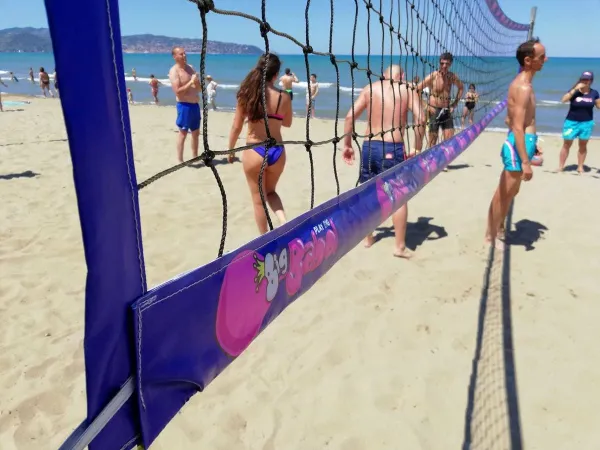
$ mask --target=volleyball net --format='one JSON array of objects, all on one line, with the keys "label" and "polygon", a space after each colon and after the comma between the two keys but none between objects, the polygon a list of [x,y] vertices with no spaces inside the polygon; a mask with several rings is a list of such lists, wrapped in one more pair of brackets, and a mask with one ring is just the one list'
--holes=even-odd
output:
[{"label": "volleyball net", "polygon": [[[83,8],[73,0],[45,0],[57,66],[63,85],[61,99],[69,140],[88,271],[86,287],[85,355],[88,411],[87,418],[65,443],[63,448],[127,449],[139,444],[147,448],[191,396],[207,387],[284,309],[308,290],[342,257],[456,159],[505,108],[507,85],[518,72],[514,56],[518,44],[526,40],[530,25],[512,22],[501,10],[496,0],[337,0],[305,2],[303,29],[296,34],[276,29],[277,17],[269,17],[266,1],[246,2],[260,4],[260,16],[241,10],[218,10],[212,0],[181,2],[181,7],[197,8],[204,43],[199,63],[203,110],[202,152],[196,159],[209,167],[222,195],[222,235],[214,261],[153,288],[147,288],[137,192],[190,164],[194,159],[169,168],[138,184],[135,171],[125,82],[117,0],[95,1]],[[251,147],[211,148],[207,139],[211,129],[206,90],[206,45],[210,38],[211,18],[218,15],[254,23],[263,41],[266,58],[275,53],[277,38],[293,42],[304,57],[308,92],[311,88],[310,76],[318,58],[329,60],[329,85],[334,107],[332,138],[317,140],[311,127],[311,103],[307,107],[305,140],[276,142],[270,135],[266,110],[266,76],[263,72],[262,99],[267,132],[266,149],[278,144],[303,146],[310,162],[311,203],[309,211],[274,229],[262,190],[260,195],[272,231],[224,255],[227,232],[227,193],[214,160]],[[341,192],[336,167],[342,135],[337,131],[340,118],[350,111],[353,125],[351,136],[355,146],[360,146],[359,139],[372,140],[401,128],[410,154],[418,135],[431,135],[435,109],[445,108],[451,113],[450,129],[460,131],[447,136],[439,130],[437,144],[349,191]],[[405,75],[397,82],[418,95],[429,117],[423,118],[413,112],[411,121],[393,121],[390,130],[383,127],[380,136],[358,133],[353,105],[358,92],[370,85],[369,106],[373,109],[375,82],[393,82],[385,76],[387,66],[398,64]],[[318,147],[331,149],[337,196],[319,205],[314,204],[315,181],[312,151]],[[452,88],[449,96],[440,94],[440,58],[452,58]],[[312,37],[310,25],[325,19],[328,25],[328,40]],[[474,110],[475,122],[460,130],[460,118]],[[80,114],[80,93],[85,92],[87,105],[94,114]],[[83,80],[79,77],[81,64],[97,67]],[[476,88],[467,96],[471,83]],[[260,178],[266,165],[266,151]]]}]

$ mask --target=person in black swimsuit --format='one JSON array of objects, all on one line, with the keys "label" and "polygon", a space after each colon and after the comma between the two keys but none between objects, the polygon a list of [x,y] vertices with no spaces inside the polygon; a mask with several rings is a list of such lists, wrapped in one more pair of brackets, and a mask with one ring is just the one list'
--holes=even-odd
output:
[{"label": "person in black swimsuit", "polygon": [[474,118],[474,110],[476,103],[478,99],[478,95],[476,91],[476,86],[471,83],[465,97],[465,103],[461,120],[461,125],[464,130],[465,124],[465,119],[469,116],[469,124],[473,126]]}]

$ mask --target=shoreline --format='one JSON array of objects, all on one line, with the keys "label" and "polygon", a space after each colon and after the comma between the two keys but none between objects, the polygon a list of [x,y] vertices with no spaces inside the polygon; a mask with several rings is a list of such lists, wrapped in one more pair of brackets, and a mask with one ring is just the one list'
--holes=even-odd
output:
[{"label": "shoreline", "polygon": [[[14,101],[23,101],[31,103],[35,101],[44,101],[45,99],[38,95],[14,94],[2,92],[2,99],[10,99]],[[162,104],[156,105],[146,102],[134,102],[133,108],[175,108],[175,104]],[[483,130],[483,133],[488,133],[505,134],[509,132],[508,128],[488,127]],[[558,132],[538,132],[537,135],[543,137],[562,138],[562,133]],[[233,117],[234,110],[209,111],[209,114],[228,115]],[[336,122],[334,118],[324,117],[316,117],[315,119],[311,118],[311,121],[322,121],[328,123]],[[305,119],[306,115],[294,113],[294,119]],[[345,116],[341,114],[338,120],[338,126],[343,125]],[[591,135],[590,141],[600,140],[600,136]],[[355,123],[365,124],[366,120],[360,119]],[[455,127],[455,132],[457,133],[461,130]],[[50,100],[59,100],[55,97],[54,99],[48,98]]]}]

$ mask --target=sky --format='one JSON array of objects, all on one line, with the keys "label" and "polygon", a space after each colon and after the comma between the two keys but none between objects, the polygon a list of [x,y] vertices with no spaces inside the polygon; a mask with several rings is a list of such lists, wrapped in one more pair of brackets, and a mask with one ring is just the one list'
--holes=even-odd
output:
[{"label": "sky", "polygon": [[[513,21],[524,23],[529,23],[531,6],[539,6],[533,35],[539,36],[546,47],[548,56],[600,57],[600,47],[589,44],[600,40],[600,29],[597,25],[597,18],[600,12],[600,0],[578,0],[571,2],[564,0],[500,0],[500,6]],[[120,0],[121,30],[124,35],[149,33],[171,36],[197,38],[202,36],[200,17],[195,5],[186,0]],[[265,48],[256,23],[245,19],[208,13],[208,40],[250,44]],[[0,29],[14,27],[48,27],[43,0],[0,0]],[[267,21],[273,28],[290,34],[301,41],[305,41],[305,1],[266,0]],[[346,54],[350,53],[355,8],[353,0],[334,0],[334,30],[333,53]],[[314,48],[321,51],[328,51],[330,24],[330,0],[312,0],[309,10],[310,40]],[[261,0],[215,0],[216,8],[240,11],[260,17],[261,13]],[[357,54],[366,54],[368,50],[366,35],[366,11],[363,0],[359,0],[359,27],[355,50]],[[297,54],[302,52],[299,47],[286,39],[270,35],[271,49],[281,54]],[[372,17],[371,28],[371,53],[381,53],[381,27],[376,17]],[[399,0],[402,7],[401,30],[406,32],[405,8],[407,0]],[[431,5],[433,1],[443,4],[449,0],[411,0],[416,4]],[[383,9],[389,18],[390,2],[397,4],[397,0],[381,0],[384,5]],[[397,6],[394,13],[394,23],[398,23]],[[379,0],[372,0],[375,6],[379,5]],[[479,0],[484,8],[484,0]]]}]

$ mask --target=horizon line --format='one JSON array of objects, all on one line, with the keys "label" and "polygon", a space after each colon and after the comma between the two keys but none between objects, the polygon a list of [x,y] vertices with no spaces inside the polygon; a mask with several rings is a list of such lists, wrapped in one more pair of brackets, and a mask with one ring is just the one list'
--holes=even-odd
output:
[{"label": "horizon line", "polygon": [[[547,59],[561,58],[562,59],[576,59],[580,58],[593,59],[600,59],[600,55],[596,56],[570,55],[557,55]],[[171,52],[154,52],[150,53],[142,52],[123,52],[124,55],[169,55]],[[492,55],[488,56],[484,55],[470,55],[454,54],[455,57],[476,57],[499,58],[512,58],[515,56],[496,56]],[[260,54],[246,54],[224,53],[207,53],[208,55],[217,56],[215,55],[232,56],[257,56]],[[8,52],[0,51],[0,54],[52,54],[55,52]],[[283,56],[303,56],[303,53],[282,53],[274,51],[272,53]],[[354,56],[369,56],[375,58],[382,56],[380,54],[370,55],[366,53],[355,53]],[[414,55],[400,55],[394,54],[392,55],[386,54],[385,57],[391,57],[395,58],[400,57],[411,57]],[[352,53],[342,53],[334,53],[334,55],[343,56],[352,56]],[[433,55],[420,55],[424,57],[438,57],[439,55],[435,54]],[[200,52],[185,52],[189,54],[200,54]],[[243,44],[230,43],[230,44],[243,45]],[[320,55],[312,55],[315,56],[322,56]]]}]

